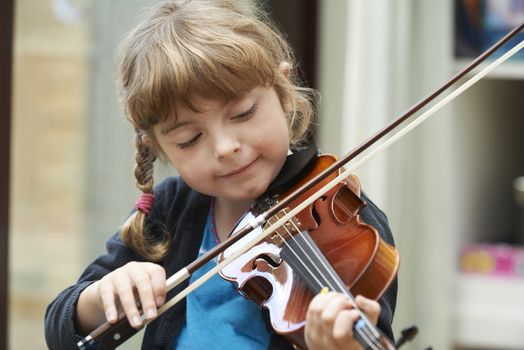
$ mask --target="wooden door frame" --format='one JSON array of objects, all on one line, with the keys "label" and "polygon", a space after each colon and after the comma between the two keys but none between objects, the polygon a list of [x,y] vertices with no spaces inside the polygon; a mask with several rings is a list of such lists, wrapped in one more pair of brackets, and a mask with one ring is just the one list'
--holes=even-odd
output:
[{"label": "wooden door frame", "polygon": [[316,76],[317,66],[317,46],[319,14],[319,0],[259,0],[268,11],[271,17],[284,33],[295,52],[299,65],[299,75],[305,86],[316,89],[318,88]]},{"label": "wooden door frame", "polygon": [[11,117],[12,77],[12,64],[14,24],[14,0],[4,0],[0,2],[0,170],[0,286],[0,348],[4,349],[8,349],[8,284],[9,280],[8,275],[9,213],[10,173]]}]

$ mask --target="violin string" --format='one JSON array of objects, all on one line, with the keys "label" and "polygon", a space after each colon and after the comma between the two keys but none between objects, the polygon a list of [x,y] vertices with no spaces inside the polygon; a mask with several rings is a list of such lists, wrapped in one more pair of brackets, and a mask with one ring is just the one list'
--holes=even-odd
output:
[{"label": "violin string", "polygon": [[[340,277],[331,265],[328,264],[324,266],[326,270],[337,284],[338,291],[342,293],[352,302],[355,309],[359,312],[360,316],[369,327],[370,324],[369,320],[366,316],[356,305],[356,302],[354,297],[350,290],[348,289]],[[311,241],[305,238],[305,233],[301,231],[298,234],[298,235],[313,254],[319,254],[311,245]],[[374,337],[378,337],[381,335],[372,328],[371,327],[371,331]],[[299,246],[306,255],[304,250],[300,244]],[[319,258],[322,264],[324,259]]]},{"label": "violin string", "polygon": [[[364,332],[373,333],[366,336],[361,333],[362,328],[358,328],[356,329],[360,334],[363,338],[369,338],[373,339],[377,341],[380,335],[375,329],[372,325],[369,320],[363,312],[357,307],[356,302],[353,295],[345,285],[340,277],[334,269],[329,263],[326,264],[322,258],[317,255],[321,254],[315,249],[311,246],[311,241],[305,238],[305,233],[296,226],[294,222],[291,223],[295,226],[296,231],[299,232],[298,235],[309,249],[314,255],[316,254],[318,259],[335,282],[341,293],[345,294],[348,299],[353,303],[354,309],[358,311],[360,319],[364,322],[365,328],[363,328]],[[306,253],[302,245],[297,242],[297,244],[305,255],[309,257]],[[382,344],[378,344],[382,349]],[[296,236],[292,236],[294,240]],[[311,259],[308,260],[313,263]],[[328,282],[326,277],[325,281]],[[323,277],[321,273],[319,275]],[[331,289],[335,290],[334,288]]]},{"label": "violin string", "polygon": [[[327,286],[332,290],[337,290],[348,295],[347,296],[353,303],[354,301],[351,294],[347,294],[347,289],[340,280],[336,274],[330,266],[324,262],[324,260],[319,256],[317,251],[313,248],[308,240],[304,238],[304,233],[297,227],[295,223],[292,223],[295,229],[298,233],[295,235],[290,234],[291,238],[296,244],[296,245],[302,252],[304,256],[308,259],[311,266],[314,266],[317,271],[319,278],[323,279],[324,283],[319,281],[318,285],[319,289]],[[331,278],[336,284],[335,286],[323,275],[321,269],[316,265],[314,260],[312,259],[311,254],[316,257],[318,262],[320,262],[321,266],[329,273]],[[299,262],[306,267],[306,263],[299,258]],[[303,243],[298,242],[297,236],[302,238]],[[310,255],[304,248],[304,246],[308,246]],[[294,253],[298,258],[298,253]]]},{"label": "violin string", "polygon": [[[308,240],[304,238],[304,233],[300,231],[299,227],[291,220],[287,221],[293,225],[297,235],[293,235],[283,224],[282,227],[284,227],[291,239],[302,252],[304,257],[308,258],[310,265],[315,268],[318,275],[313,274],[306,263],[302,259],[299,254],[294,250],[292,246],[287,243],[287,240],[276,231],[280,238],[297,259],[308,271],[316,281],[319,289],[327,286],[332,290],[336,290],[336,286],[342,292],[347,294],[348,298],[353,302],[354,302],[352,295],[348,293],[347,289],[336,273],[329,264],[326,264],[325,260],[320,257],[317,251],[313,248]],[[326,278],[324,277],[320,268],[316,265],[311,256],[311,254],[316,255],[317,259],[324,268],[330,275],[337,285],[335,286]],[[298,234],[308,247],[310,251],[310,254],[304,250],[304,244],[302,244],[295,238]],[[320,282],[319,278],[324,279],[324,283]]]},{"label": "violin string", "polygon": [[[319,289],[320,289],[328,285],[331,290],[336,290],[332,284],[331,286],[331,282],[326,279],[324,284],[320,282],[316,275],[312,273],[309,267],[303,261],[293,248],[288,244],[286,239],[276,230],[276,233],[288,248],[289,250],[295,257],[303,266],[315,280]],[[365,331],[359,327],[356,330],[369,347],[375,350],[381,350],[375,346],[375,340],[368,335]],[[314,264],[312,260],[309,256],[303,249],[286,227],[283,225],[284,228],[291,237],[292,241],[293,239],[301,249],[306,257],[310,260],[312,266],[319,272],[319,276],[322,276],[321,272],[318,267]],[[317,254],[312,248],[311,252],[316,255]],[[323,262],[320,263],[323,264]]]},{"label": "violin string", "polygon": [[[310,264],[305,263],[304,261],[292,246],[287,243],[287,240],[276,231],[279,236],[290,251],[297,259],[300,264],[310,273],[317,283],[318,288],[319,290],[326,286],[333,290],[337,290],[337,286],[341,292],[345,292],[346,289],[344,285],[340,283],[340,280],[330,267],[318,254],[313,248],[308,241],[304,238],[303,239],[310,248],[310,254],[304,250],[304,246],[295,238],[298,234],[302,237],[303,234],[295,223],[291,220],[289,221],[293,226],[297,233],[297,235],[293,235],[290,230],[283,226],[290,238],[302,252],[304,257],[308,259]],[[337,285],[336,287],[323,275],[321,270],[312,258],[311,255],[316,256],[321,265],[331,276]],[[312,266],[316,270],[317,274],[313,273],[308,266]],[[324,283],[320,280],[323,279]]]},{"label": "violin string", "polygon": [[[328,274],[330,274],[337,285],[338,289],[331,287],[331,289],[342,293],[352,302],[354,309],[359,312],[359,316],[365,327],[354,327],[355,331],[359,334],[362,340],[365,341],[368,346],[373,349],[383,349],[382,345],[379,341],[380,334],[374,330],[366,316],[356,305],[356,303],[352,295],[331,265],[326,265],[321,257],[318,257],[320,262],[326,266],[324,266]],[[310,240],[305,238],[305,233],[301,231],[296,235],[302,239],[309,248],[312,254],[319,256],[317,250],[312,247]],[[320,287],[326,286],[330,282],[321,273],[320,276],[324,277],[326,283]],[[303,246],[299,244],[300,249],[306,254]]]},{"label": "violin string", "polygon": [[[378,337],[380,336],[377,332],[370,328],[370,323],[361,310],[357,307],[354,299],[352,295],[343,283],[332,267],[324,262],[324,259],[322,259],[316,249],[312,247],[310,242],[304,237],[305,235],[292,220],[287,221],[292,224],[297,233],[309,248],[310,252],[317,257],[317,259],[320,263],[331,276],[337,285],[339,291],[345,294],[352,302],[354,307],[360,313],[360,318],[364,323],[365,327],[355,327],[356,331],[371,349],[378,350],[383,349],[382,344],[378,342]],[[320,290],[327,285],[332,290],[337,290],[325,276],[323,276],[322,272],[314,262],[310,255],[304,250],[304,245],[299,243],[297,239],[285,225],[281,226],[296,244],[310,263],[317,271],[318,277],[313,274],[307,264],[302,260],[300,256],[287,241],[277,230],[276,233],[288,248],[289,250],[303,266],[315,280]],[[324,279],[325,284],[320,282],[319,278]]]},{"label": "violin string", "polygon": [[[309,266],[313,266],[317,270],[318,274],[314,274],[310,269],[306,263],[304,263],[300,256],[287,241],[277,230],[276,233],[290,251],[308,272],[310,276],[312,276],[320,290],[322,287],[326,286],[316,277],[321,275],[321,272],[318,267],[313,262],[309,256],[303,251],[304,255],[309,259],[311,263]],[[292,240],[295,240],[294,237],[285,225],[280,226],[283,227]],[[332,285],[329,285],[330,289],[334,289]],[[287,221],[292,223],[292,220]],[[293,222],[293,226],[297,227],[296,226]],[[296,246],[299,246],[298,241]],[[274,216],[278,216],[278,214]]]}]

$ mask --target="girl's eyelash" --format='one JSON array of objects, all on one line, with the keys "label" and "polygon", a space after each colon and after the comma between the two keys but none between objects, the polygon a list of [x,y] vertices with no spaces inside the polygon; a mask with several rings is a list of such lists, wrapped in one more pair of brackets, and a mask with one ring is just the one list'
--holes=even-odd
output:
[{"label": "girl's eyelash", "polygon": [[176,145],[181,149],[189,147],[196,143],[201,135],[201,133],[198,133],[198,134],[194,136],[189,140],[186,142],[180,143]]},{"label": "girl's eyelash", "polygon": [[250,109],[234,117],[234,119],[241,119],[246,117],[254,113],[256,110],[258,106],[256,103],[250,108]]}]

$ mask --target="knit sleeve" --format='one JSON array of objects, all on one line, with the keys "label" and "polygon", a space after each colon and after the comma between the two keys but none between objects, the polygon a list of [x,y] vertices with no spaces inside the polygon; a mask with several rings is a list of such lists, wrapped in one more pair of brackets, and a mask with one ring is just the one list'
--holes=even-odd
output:
[{"label": "knit sleeve", "polygon": [[[389,226],[387,218],[383,211],[381,210],[363,193],[362,198],[367,204],[365,208],[360,211],[360,218],[366,223],[374,227],[379,233],[382,239],[384,239],[389,244],[394,245],[394,240],[393,235]],[[397,292],[397,278],[395,278],[381,298],[379,299],[379,303],[381,306],[381,311],[378,322],[378,328],[384,332],[392,341],[394,341],[394,337],[392,329],[392,324],[396,306]]]},{"label": "knit sleeve", "polygon": [[119,233],[117,233],[106,243],[107,253],[94,260],[85,270],[77,282],[63,291],[51,302],[46,311],[45,316],[45,335],[48,348],[54,350],[76,349],[76,343],[83,338],[76,329],[74,320],[75,316],[76,305],[81,292],[91,284],[115,269],[131,261],[141,260],[134,252],[123,244],[119,237]]}]

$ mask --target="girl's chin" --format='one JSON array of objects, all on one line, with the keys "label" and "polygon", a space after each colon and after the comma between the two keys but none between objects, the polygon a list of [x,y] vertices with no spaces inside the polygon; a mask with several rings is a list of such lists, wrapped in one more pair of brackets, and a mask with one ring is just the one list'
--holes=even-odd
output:
[{"label": "girl's chin", "polygon": [[218,195],[214,197],[221,198],[225,202],[236,203],[240,204],[245,203],[251,203],[262,195],[266,191],[261,189],[254,190],[232,193]]}]

